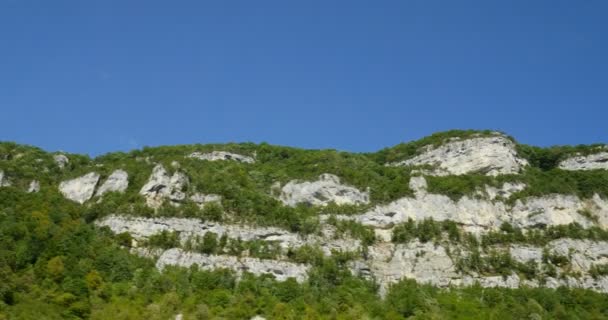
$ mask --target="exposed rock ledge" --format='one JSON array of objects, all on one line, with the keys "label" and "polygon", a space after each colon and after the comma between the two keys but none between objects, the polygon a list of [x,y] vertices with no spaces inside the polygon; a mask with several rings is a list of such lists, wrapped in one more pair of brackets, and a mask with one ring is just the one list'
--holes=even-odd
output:
[{"label": "exposed rock ledge", "polygon": [[295,206],[300,203],[305,203],[316,206],[322,206],[334,202],[339,205],[348,204],[365,204],[369,203],[369,190],[363,192],[353,187],[341,184],[338,176],[326,173],[319,176],[319,180],[313,182],[292,180],[282,187],[279,199],[285,204],[291,206]]},{"label": "exposed rock ledge", "polygon": [[208,153],[194,152],[187,157],[203,160],[216,161],[231,160],[244,163],[254,163],[255,159],[251,157],[233,153],[222,151],[215,151]]},{"label": "exposed rock ledge", "polygon": [[116,233],[128,232],[137,240],[144,239],[164,231],[180,233],[180,241],[183,243],[193,236],[202,236],[209,231],[220,236],[225,235],[229,238],[247,241],[256,240],[277,241],[283,249],[300,247],[306,244],[320,246],[326,254],[330,254],[331,250],[346,251],[357,251],[361,245],[359,240],[349,239],[333,239],[333,233],[321,236],[311,236],[305,237],[279,228],[269,227],[252,227],[241,225],[230,225],[211,222],[202,222],[198,219],[178,218],[149,218],[112,215],[95,222],[96,226],[106,226]]},{"label": "exposed rock ledge", "polygon": [[230,269],[240,275],[244,272],[248,272],[258,276],[266,274],[273,275],[277,281],[284,281],[290,278],[294,278],[297,282],[301,283],[305,281],[308,277],[307,273],[310,267],[307,265],[294,263],[283,261],[260,259],[247,257],[239,258],[234,256],[220,255],[208,255],[190,252],[185,251],[177,248],[173,248],[163,252],[158,259],[156,265],[158,269],[162,270],[168,265],[187,267],[193,265],[197,265],[204,270]]},{"label": "exposed rock ledge", "polygon": [[[576,222],[586,228],[596,224],[603,228],[608,228],[608,200],[602,198],[596,194],[590,199],[581,200],[577,196],[556,194],[540,197],[531,197],[521,200],[517,200],[512,207],[501,200],[493,200],[464,196],[456,202],[445,195],[426,193],[426,184],[420,176],[411,179],[410,185],[415,192],[415,196],[402,198],[385,205],[377,206],[364,214],[348,216],[337,216],[338,219],[354,220],[366,225],[378,228],[390,228],[394,225],[412,219],[418,221],[431,218],[437,221],[450,220],[462,224],[467,231],[477,233],[492,229],[498,229],[505,221],[520,228],[531,228],[542,226],[564,225]],[[597,222],[582,214],[585,210],[597,218]],[[512,190],[514,186],[508,186],[502,190]]]},{"label": "exposed rock ledge", "polygon": [[437,167],[430,173],[434,175],[460,175],[470,173],[481,173],[494,176],[504,174],[516,174],[529,163],[526,160],[518,157],[515,148],[515,144],[503,135],[495,135],[497,136],[471,138],[461,140],[456,138],[438,147],[428,146],[422,149],[422,153],[410,159],[395,163],[388,164],[394,166],[412,166],[431,165]]},{"label": "exposed rock ledge", "polygon": [[566,170],[592,170],[599,169],[608,170],[608,152],[601,152],[597,153],[584,156],[575,156],[564,160],[559,163],[559,168]]}]

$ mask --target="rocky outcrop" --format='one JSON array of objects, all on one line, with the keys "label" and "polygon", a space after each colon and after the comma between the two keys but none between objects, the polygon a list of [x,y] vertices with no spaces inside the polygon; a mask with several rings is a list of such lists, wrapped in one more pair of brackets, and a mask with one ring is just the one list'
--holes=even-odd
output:
[{"label": "rocky outcrop", "polygon": [[568,158],[564,160],[559,163],[559,168],[565,170],[594,170],[599,169],[608,170],[608,151],[604,151],[584,156],[583,155],[579,155]]},{"label": "rocky outcrop", "polygon": [[[455,264],[457,257],[454,252],[462,249],[452,247],[449,251],[445,245],[438,245],[431,243],[422,243],[417,240],[404,244],[379,243],[369,248],[368,260],[358,260],[351,263],[350,268],[353,273],[376,281],[380,286],[380,294],[384,295],[391,284],[405,278],[413,279],[421,283],[428,283],[439,287],[458,286],[468,286],[478,283],[484,287],[497,287],[516,288],[523,285],[533,287],[545,286],[553,288],[560,286],[565,286],[585,288],[608,293],[608,277],[604,276],[594,278],[588,273],[593,265],[604,265],[608,263],[608,242],[598,242],[586,240],[564,239],[558,239],[550,243],[544,248],[539,247],[515,245],[506,249],[515,261],[526,263],[531,260],[537,263],[537,268],[541,268],[541,264],[544,250],[552,254],[557,254],[569,257],[570,261],[569,272],[577,272],[582,276],[575,278],[558,267],[558,278],[548,277],[546,283],[542,284],[537,280],[529,280],[520,278],[516,273],[505,277],[498,275],[487,276],[475,274],[463,274],[457,271]],[[497,248],[504,251],[506,248]]]},{"label": "rocky outcrop", "polygon": [[101,196],[107,192],[123,192],[127,189],[128,185],[128,174],[126,171],[118,169],[113,172],[97,190],[96,196]]},{"label": "rocky outcrop", "polygon": [[240,225],[221,224],[214,222],[203,222],[197,219],[181,218],[154,218],[130,217],[115,215],[110,215],[94,223],[101,227],[106,226],[116,233],[128,232],[134,238],[140,240],[165,231],[170,232],[178,232],[182,243],[193,237],[201,237],[210,232],[214,233],[220,237],[224,235],[231,239],[239,239],[246,241],[259,240],[277,242],[283,249],[296,248],[305,245],[317,245],[325,249],[328,254],[331,250],[346,251],[357,251],[360,247],[360,241],[352,239],[334,239],[333,234],[322,236],[310,236],[306,237],[276,227],[256,227]]},{"label": "rocky outcrop", "polygon": [[94,192],[99,180],[100,176],[98,173],[92,172],[77,178],[70,180],[64,181],[60,183],[59,188],[60,192],[68,199],[82,204],[93,196]]},{"label": "rocky outcrop", "polygon": [[229,152],[221,151],[215,151],[208,153],[194,152],[187,157],[198,159],[200,160],[215,161],[221,161],[230,160],[250,164],[255,162],[255,159],[251,157]]},{"label": "rocky outcrop", "polygon": [[[428,193],[421,177],[415,177],[410,182],[410,186],[415,192],[415,196],[402,198],[385,205],[379,205],[369,211],[359,215],[343,216],[337,216],[338,219],[350,219],[375,228],[390,228],[394,225],[411,219],[418,221],[431,218],[437,221],[451,220],[460,224],[469,232],[479,233],[498,228],[505,222],[521,228],[532,228],[546,226],[563,225],[575,222],[587,227],[598,225],[604,228],[608,228],[608,202],[597,195],[590,199],[582,200],[575,196],[558,194],[540,197],[532,197],[521,200],[517,200],[513,206],[505,202],[491,199],[500,192],[489,192],[489,198],[482,198],[465,196],[455,201],[444,195]],[[508,185],[499,189],[512,191],[520,189],[524,186]],[[597,222],[586,216],[582,212],[588,212],[597,218]]]},{"label": "rocky outcrop", "polygon": [[178,171],[171,176],[170,176],[162,165],[156,165],[147,183],[140,189],[140,194],[146,198],[147,205],[152,208],[159,208],[167,198],[173,204],[178,204],[186,198],[186,194],[185,191],[189,184],[189,180],[186,175]]},{"label": "rocky outcrop", "polygon": [[53,156],[53,158],[55,162],[60,169],[63,169],[68,163],[69,165],[69,158],[66,156],[62,154],[57,154]]},{"label": "rocky outcrop", "polygon": [[470,173],[480,173],[493,176],[503,174],[515,174],[528,164],[526,160],[518,157],[514,143],[506,137],[501,135],[471,138],[467,139],[453,139],[438,147],[430,146],[424,147],[420,154],[412,158],[397,163],[389,164],[395,166],[415,166],[430,165],[436,167],[431,173],[435,175],[460,175]]},{"label": "rocky outcrop", "polygon": [[209,194],[195,193],[190,196],[190,200],[202,207],[207,204],[210,203],[220,203],[222,199],[223,198],[219,195],[215,194]]},{"label": "rocky outcrop", "polygon": [[319,176],[319,180],[310,182],[308,181],[291,181],[282,187],[279,198],[285,205],[291,206],[295,206],[300,203],[303,203],[314,206],[323,206],[333,202],[339,205],[350,204],[365,204],[369,203],[369,190],[364,192],[353,187],[341,184],[339,178],[332,174],[325,173]]},{"label": "rocky outcrop", "polygon": [[307,273],[310,267],[303,264],[299,264],[283,261],[259,259],[250,257],[240,258],[234,256],[218,255],[208,255],[190,252],[185,251],[177,248],[173,248],[165,251],[157,260],[157,268],[161,270],[170,265],[185,267],[189,267],[192,265],[197,265],[203,270],[229,269],[235,272],[239,275],[244,272],[248,272],[257,276],[264,275],[273,275],[277,281],[284,281],[290,278],[294,278],[297,282],[302,283],[307,279]]},{"label": "rocky outcrop", "polygon": [[27,192],[30,193],[36,193],[40,191],[40,184],[38,180],[32,180],[29,185]]},{"label": "rocky outcrop", "polygon": [[5,175],[4,171],[0,170],[0,187],[6,187],[11,186],[11,184],[5,176]]}]

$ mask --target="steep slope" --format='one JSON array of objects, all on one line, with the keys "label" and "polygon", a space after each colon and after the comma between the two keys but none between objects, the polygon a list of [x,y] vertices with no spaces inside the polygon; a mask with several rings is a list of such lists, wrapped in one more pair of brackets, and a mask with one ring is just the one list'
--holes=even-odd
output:
[{"label": "steep slope", "polygon": [[[450,131],[367,155],[326,150],[305,150],[261,144],[191,145],[151,148],[124,153],[114,153],[95,158],[65,153],[53,154],[36,148],[0,142],[0,217],[5,265],[0,274],[6,281],[0,291],[5,303],[21,299],[17,289],[29,270],[51,290],[72,296],[55,296],[44,308],[66,307],[70,316],[95,317],[95,303],[78,304],[93,293],[101,295],[102,283],[134,282],[139,277],[137,272],[157,272],[160,278],[169,275],[227,272],[238,288],[242,282],[273,280],[273,286],[290,286],[292,292],[351,285],[368,294],[384,297],[387,304],[409,279],[434,286],[466,289],[476,284],[489,288],[580,288],[608,294],[608,170],[603,166],[605,149],[600,146],[539,148],[517,144],[512,138],[493,131]],[[271,314],[265,309],[236,318],[251,317],[257,313]],[[187,315],[196,312],[178,302]],[[107,300],[98,305],[112,306]],[[24,293],[34,289],[27,284]]]}]

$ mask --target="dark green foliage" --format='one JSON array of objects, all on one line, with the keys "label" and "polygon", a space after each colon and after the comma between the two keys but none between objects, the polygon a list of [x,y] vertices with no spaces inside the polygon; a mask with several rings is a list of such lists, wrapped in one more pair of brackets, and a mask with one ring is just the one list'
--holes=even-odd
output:
[{"label": "dark green foliage", "polygon": [[373,228],[368,226],[364,226],[357,222],[350,220],[340,220],[330,219],[327,223],[334,225],[336,228],[336,236],[340,237],[346,235],[355,239],[360,239],[363,245],[371,245],[375,240],[375,234]]},{"label": "dark green foliage", "polygon": [[586,239],[600,241],[604,241],[608,240],[608,231],[598,227],[584,228],[576,222],[568,225],[563,225],[549,226],[542,229],[532,229],[524,233],[522,229],[513,227],[509,224],[503,224],[499,231],[491,231],[481,236],[482,246],[487,247],[493,245],[518,243],[542,246],[553,240],[561,238]]},{"label": "dark green foliage", "polygon": [[602,265],[594,265],[590,268],[589,272],[592,277],[596,279],[599,277],[608,275],[608,264],[604,264]]},{"label": "dark green foliage", "polygon": [[153,235],[149,237],[147,241],[147,245],[160,248],[167,249],[172,248],[179,247],[180,243],[179,238],[179,232],[171,232],[164,230],[161,232]]},{"label": "dark green foliage", "polygon": [[408,218],[408,221],[398,225],[393,229],[393,236],[392,241],[398,243],[406,243],[418,238],[422,242],[426,242],[430,241],[439,242],[445,238],[453,242],[459,243],[462,239],[461,232],[457,224],[452,221],[435,221],[432,219],[428,219],[418,222]]},{"label": "dark green foliage", "polygon": [[562,146],[556,146],[548,148],[543,148],[527,145],[518,144],[517,147],[517,151],[520,156],[528,160],[531,166],[538,168],[545,171],[553,169],[557,167],[560,161],[576,154],[587,155],[598,151],[603,145],[598,144],[592,145]]},{"label": "dark green foliage", "polygon": [[217,234],[211,232],[207,232],[203,237],[201,247],[200,245],[200,250],[202,253],[211,254],[216,252],[218,248],[218,241]]}]

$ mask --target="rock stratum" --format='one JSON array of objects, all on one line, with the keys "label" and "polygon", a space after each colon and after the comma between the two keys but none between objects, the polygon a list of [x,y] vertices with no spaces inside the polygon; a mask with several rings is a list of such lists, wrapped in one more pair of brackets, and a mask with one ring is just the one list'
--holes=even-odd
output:
[{"label": "rock stratum", "polygon": [[[204,270],[226,269],[240,276],[244,273],[305,283],[315,266],[313,260],[297,259],[299,250],[317,250],[327,259],[341,254],[348,256],[346,267],[352,274],[376,283],[382,296],[397,282],[407,278],[441,287],[480,285],[484,287],[577,287],[608,293],[608,270],[608,207],[607,187],[608,154],[603,147],[584,154],[565,148],[553,158],[554,168],[538,167],[540,149],[519,145],[511,138],[496,132],[475,133],[457,132],[411,148],[389,148],[376,155],[357,155],[328,151],[300,151],[263,145],[230,146],[224,150],[193,146],[148,153],[140,151],[116,160],[73,160],[70,154],[52,154],[35,162],[41,175],[22,173],[7,165],[0,168],[0,191],[11,189],[38,195],[57,192],[73,204],[85,209],[96,208],[95,226],[130,239],[124,245],[134,254],[153,260],[160,271],[170,266],[189,267],[195,265]],[[508,266],[499,270],[492,264],[497,256],[508,261]],[[432,239],[414,229],[428,227]]]}]

